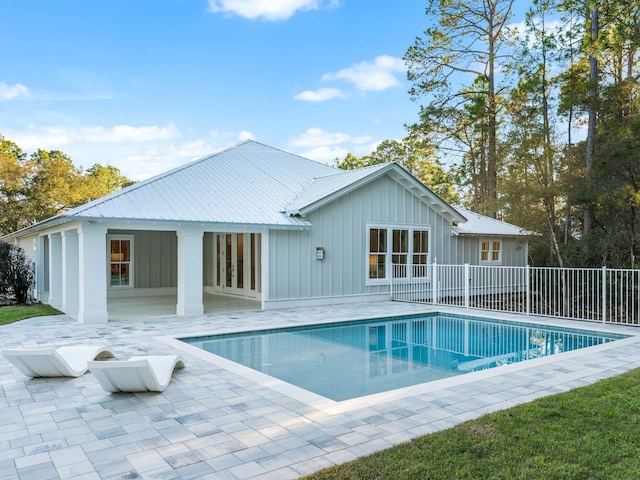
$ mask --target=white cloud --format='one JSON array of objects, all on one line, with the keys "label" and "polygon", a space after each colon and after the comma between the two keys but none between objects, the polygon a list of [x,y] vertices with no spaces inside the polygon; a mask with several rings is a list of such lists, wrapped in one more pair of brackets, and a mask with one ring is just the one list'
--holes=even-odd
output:
[{"label": "white cloud", "polygon": [[27,87],[21,84],[9,85],[3,82],[0,82],[0,101],[5,100],[11,100],[19,98],[24,98],[29,96],[29,91]]},{"label": "white cloud", "polygon": [[335,88],[323,88],[314,91],[312,90],[307,90],[300,93],[295,96],[294,99],[299,100],[316,102],[320,102],[336,98],[345,98],[347,97],[342,90]]},{"label": "white cloud", "polygon": [[298,147],[315,147],[345,143],[353,139],[349,134],[337,132],[328,132],[319,128],[309,128],[302,134],[291,139],[291,145]]},{"label": "white cloud", "polygon": [[209,155],[220,148],[211,144],[203,140],[195,140],[176,145],[170,145],[168,148],[168,154],[172,157],[195,159]]},{"label": "white cloud", "polygon": [[252,133],[248,131],[241,131],[238,135],[238,139],[241,141],[251,140],[255,140],[255,135]]},{"label": "white cloud", "polygon": [[338,1],[334,0],[327,2],[324,0],[209,0],[209,11],[216,13],[220,13],[234,14],[241,17],[253,20],[258,19],[264,19],[272,21],[286,20],[299,11],[310,10],[316,10],[324,4],[331,6],[336,6]]},{"label": "white cloud", "polygon": [[71,127],[53,126],[42,127],[30,126],[26,131],[7,132],[7,136],[23,148],[27,150],[40,148],[58,149],[65,146],[81,143],[134,143],[164,140],[180,136],[180,130],[174,125],[170,123],[167,127],[149,126],[136,127],[125,125],[119,125],[107,128],[100,126],[75,128]]},{"label": "white cloud", "polygon": [[349,150],[341,147],[320,146],[307,151],[301,152],[300,155],[307,158],[330,165],[335,165],[335,159],[338,158],[343,159],[349,152]]},{"label": "white cloud", "polygon": [[[544,24],[545,34],[552,34],[558,36],[565,34],[571,29],[571,25],[563,22],[559,19],[547,19]],[[508,26],[512,29],[515,30],[520,40],[526,40],[527,26],[525,20],[517,23],[513,23]],[[540,20],[536,18],[535,23],[536,29],[542,30],[543,26]]]},{"label": "white cloud", "polygon": [[397,77],[398,73],[406,73],[406,67],[402,59],[387,55],[383,55],[375,58],[373,62],[360,62],[348,68],[342,69],[335,73],[323,74],[322,81],[342,80],[353,84],[359,91],[379,91],[400,85],[400,81]]},{"label": "white cloud", "polygon": [[340,132],[328,132],[319,128],[309,128],[305,132],[298,136],[291,139],[290,144],[294,149],[301,148],[306,149],[298,152],[301,156],[325,163],[333,165],[336,158],[343,158],[350,152],[360,156],[368,154],[372,151],[371,145],[374,145],[372,137],[368,136],[353,136],[349,134]]}]

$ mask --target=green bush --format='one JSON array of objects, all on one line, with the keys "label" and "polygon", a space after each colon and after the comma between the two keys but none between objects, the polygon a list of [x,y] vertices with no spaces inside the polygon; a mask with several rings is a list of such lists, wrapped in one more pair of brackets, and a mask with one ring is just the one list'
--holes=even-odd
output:
[{"label": "green bush", "polygon": [[29,298],[29,292],[34,282],[34,275],[28,258],[23,250],[19,247],[0,240],[0,295],[11,297],[19,304],[26,304]]}]

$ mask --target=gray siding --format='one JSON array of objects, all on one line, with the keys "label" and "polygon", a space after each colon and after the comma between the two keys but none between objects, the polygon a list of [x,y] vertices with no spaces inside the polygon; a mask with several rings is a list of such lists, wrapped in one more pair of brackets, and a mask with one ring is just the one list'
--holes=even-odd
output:
[{"label": "gray siding", "polygon": [[[308,219],[314,227],[307,231],[270,231],[269,300],[302,299],[335,296],[349,296],[388,293],[388,285],[366,286],[367,267],[366,236],[368,223],[375,223],[395,225],[419,225],[431,227],[432,260],[436,256],[440,264],[450,261],[452,246],[449,222],[391,178],[384,176],[362,187],[311,213]],[[326,249],[326,258],[322,261],[315,260],[315,249],[318,245]]]},{"label": "gray siding", "polygon": [[126,230],[109,230],[108,234],[125,234],[134,236],[134,288],[150,288],[177,287],[177,236],[175,231],[148,231]]},{"label": "gray siding", "polygon": [[[459,236],[453,238],[453,253],[450,264],[463,264],[480,265],[480,245],[482,240],[493,238],[485,236],[483,237]],[[527,257],[526,238],[500,237],[502,244],[502,261],[499,265],[506,266],[526,266],[527,262]],[[438,263],[442,264],[447,262],[443,262],[438,259]]]}]

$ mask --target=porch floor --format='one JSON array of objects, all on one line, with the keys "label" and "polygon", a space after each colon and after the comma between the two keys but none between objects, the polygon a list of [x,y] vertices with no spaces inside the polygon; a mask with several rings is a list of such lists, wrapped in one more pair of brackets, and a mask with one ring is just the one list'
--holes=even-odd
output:
[{"label": "porch floor", "polygon": [[[154,296],[119,298],[108,298],[107,307],[110,321],[140,320],[172,316],[176,316],[177,295],[166,295],[162,296]],[[261,302],[245,298],[211,294],[203,294],[204,314],[261,310]]]}]

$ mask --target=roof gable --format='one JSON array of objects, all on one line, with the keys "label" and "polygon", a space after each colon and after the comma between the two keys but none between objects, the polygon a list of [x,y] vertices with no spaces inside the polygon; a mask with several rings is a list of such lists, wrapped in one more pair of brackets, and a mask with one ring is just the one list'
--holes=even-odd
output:
[{"label": "roof gable", "polygon": [[465,222],[465,217],[431,190],[414,177],[398,163],[392,162],[359,169],[339,172],[317,179],[292,202],[286,207],[286,212],[292,215],[305,215],[367,184],[384,175],[388,175],[395,181],[401,184],[414,195],[441,215],[453,222]]}]

